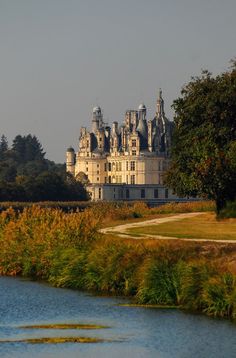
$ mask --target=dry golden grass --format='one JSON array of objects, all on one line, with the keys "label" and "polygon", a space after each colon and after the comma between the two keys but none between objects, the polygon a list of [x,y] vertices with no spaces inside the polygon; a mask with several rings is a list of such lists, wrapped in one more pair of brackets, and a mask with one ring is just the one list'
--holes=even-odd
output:
[{"label": "dry golden grass", "polygon": [[139,234],[157,235],[181,238],[213,240],[236,240],[236,219],[217,220],[214,213],[205,213],[198,216],[190,218],[184,219],[172,222],[138,228],[130,229],[128,233],[136,234],[141,235]]},{"label": "dry golden grass", "polygon": [[33,338],[14,340],[1,340],[0,343],[5,343],[20,342],[32,344],[49,344],[68,343],[97,343],[106,341],[104,339],[88,337],[44,337],[42,338]]}]

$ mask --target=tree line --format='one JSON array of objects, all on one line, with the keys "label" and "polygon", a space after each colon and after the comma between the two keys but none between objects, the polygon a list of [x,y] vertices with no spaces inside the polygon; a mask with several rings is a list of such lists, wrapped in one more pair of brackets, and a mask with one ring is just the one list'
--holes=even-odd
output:
[{"label": "tree line", "polygon": [[88,199],[86,190],[80,182],[75,181],[73,177],[66,173],[66,169],[65,164],[57,164],[45,158],[45,153],[42,146],[37,137],[30,134],[24,136],[18,135],[15,137],[11,146],[8,145],[8,141],[4,133],[0,140],[0,201],[31,201],[58,200],[62,201],[73,200],[84,200]]}]

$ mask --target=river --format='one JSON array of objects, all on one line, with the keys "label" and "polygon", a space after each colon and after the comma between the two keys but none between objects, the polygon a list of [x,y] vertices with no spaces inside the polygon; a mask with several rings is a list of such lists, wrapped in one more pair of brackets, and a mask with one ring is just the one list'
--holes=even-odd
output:
[{"label": "river", "polygon": [[[54,288],[44,283],[33,282],[18,278],[0,277],[0,341],[7,340],[17,340],[27,338],[65,336],[80,336],[104,338],[105,342],[93,343],[34,344],[18,342],[0,342],[0,358],[7,358],[127,358],[215,358],[236,358],[236,324],[223,320],[213,319],[200,315],[185,313],[178,310],[119,306],[126,300],[119,298],[93,296],[87,293],[66,289]],[[98,330],[65,330],[27,329],[18,327],[23,325],[46,324],[52,323],[81,323],[105,325],[111,327]]]}]

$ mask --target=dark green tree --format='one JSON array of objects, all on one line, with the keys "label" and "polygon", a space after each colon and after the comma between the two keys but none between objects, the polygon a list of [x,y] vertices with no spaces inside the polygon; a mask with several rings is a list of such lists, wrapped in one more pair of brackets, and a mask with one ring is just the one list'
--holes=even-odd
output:
[{"label": "dark green tree", "polygon": [[225,205],[227,201],[234,201],[236,197],[236,85],[236,62],[234,62],[231,68],[226,72],[215,77],[207,71],[203,71],[201,76],[195,77],[182,89],[180,97],[174,101],[173,106],[176,114],[175,121],[174,142],[172,148],[172,160],[171,165],[165,180],[166,184],[172,188],[178,195],[187,196],[195,196],[204,197],[215,200],[218,214]]},{"label": "dark green tree", "polygon": [[30,134],[26,136],[17,135],[13,141],[12,149],[15,154],[16,160],[19,162],[26,162],[36,160],[43,160],[44,158],[45,152],[44,154],[42,146],[36,136],[33,136]]},{"label": "dark green tree", "polygon": [[1,136],[0,143],[0,159],[4,159],[4,157],[6,153],[8,150],[8,142],[6,136],[4,134]]}]

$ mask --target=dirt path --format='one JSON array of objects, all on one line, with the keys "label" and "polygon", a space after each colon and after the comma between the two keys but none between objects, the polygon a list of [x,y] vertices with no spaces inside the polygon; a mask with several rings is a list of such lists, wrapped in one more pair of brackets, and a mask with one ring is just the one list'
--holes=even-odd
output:
[{"label": "dirt path", "polygon": [[133,236],[126,231],[129,229],[148,226],[153,225],[158,225],[164,223],[178,221],[184,219],[193,217],[204,214],[204,212],[195,212],[193,213],[188,213],[178,214],[171,216],[162,218],[158,218],[139,222],[129,223],[101,229],[100,232],[106,234],[111,233],[109,234],[114,234],[121,237],[125,237],[135,239],[148,239],[153,238],[151,239],[168,240],[179,240],[186,241],[205,242],[209,241],[213,242],[222,243],[235,243],[236,245],[236,240],[227,240],[205,239],[195,239],[171,237],[158,235],[153,235],[143,234],[139,236]]}]

